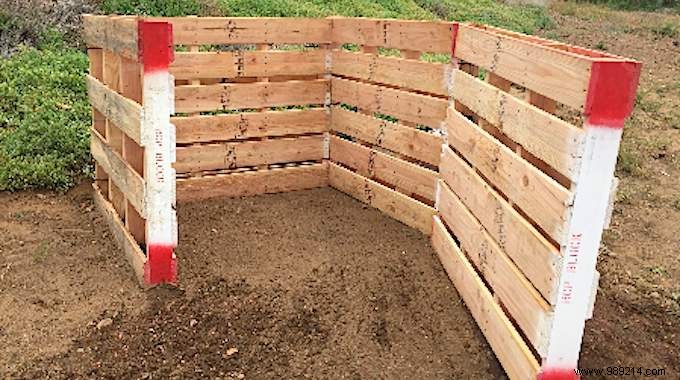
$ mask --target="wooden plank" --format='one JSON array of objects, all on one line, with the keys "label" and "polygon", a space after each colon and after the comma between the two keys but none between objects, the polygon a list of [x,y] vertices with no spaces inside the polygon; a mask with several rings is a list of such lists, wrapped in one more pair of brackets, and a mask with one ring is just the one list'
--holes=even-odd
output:
[{"label": "wooden plank", "polygon": [[432,231],[432,216],[436,213],[435,209],[409,197],[333,163],[329,163],[329,182],[330,186],[378,209],[393,218],[429,236]]},{"label": "wooden plank", "polygon": [[332,52],[332,74],[390,85],[407,89],[420,91],[443,96],[448,96],[448,88],[452,72],[451,65],[391,57],[380,56],[373,54],[358,53],[338,50]]},{"label": "wooden plank", "polygon": [[441,137],[425,131],[380,119],[334,106],[331,110],[331,129],[353,137],[376,146],[381,147],[435,166],[439,165],[441,145],[443,141]]},{"label": "wooden plank", "polygon": [[503,133],[531,153],[571,180],[576,178],[581,160],[582,149],[585,131],[558,118],[462,71],[458,70],[455,73],[453,97],[471,110],[476,114],[498,128]]},{"label": "wooden plank", "polygon": [[93,157],[108,175],[109,178],[124,195],[127,199],[138,211],[143,218],[146,214],[145,199],[145,183],[143,178],[116,152],[111,149],[95,131],[92,131],[91,146],[91,152]]},{"label": "wooden plank", "polygon": [[134,141],[138,144],[142,146],[141,131],[142,106],[110,89],[91,75],[86,75],[86,82],[88,95],[91,105],[94,107],[111,122],[112,122]]},{"label": "wooden plank", "polygon": [[447,100],[390,88],[334,77],[332,83],[333,103],[343,103],[355,106],[373,112],[389,115],[403,121],[425,125],[435,129],[439,127],[446,117]]},{"label": "wooden plank", "polygon": [[138,60],[138,36],[137,17],[115,16],[107,16],[83,15],[83,37],[87,46],[107,49],[117,54],[133,60]]},{"label": "wooden plank", "polygon": [[145,287],[144,280],[144,266],[146,261],[146,257],[132,236],[125,228],[120,218],[112,206],[103,196],[98,188],[93,183],[93,198],[95,204],[104,217],[112,233],[114,238],[119,246],[124,252],[127,260],[132,267],[136,278],[141,287]]},{"label": "wooden plank", "polygon": [[327,163],[270,169],[202,177],[177,180],[177,201],[184,202],[200,200],[217,197],[237,197],[302,190],[327,186],[328,182]]},{"label": "wooden plank", "polygon": [[327,131],[327,111],[321,107],[316,109],[255,112],[247,112],[235,114],[210,115],[186,117],[172,117],[171,121],[176,127],[176,140],[178,144],[234,140],[270,136],[268,137],[315,133],[321,133]]},{"label": "wooden plank", "polygon": [[331,135],[330,142],[330,161],[340,163],[355,170],[359,174],[369,178],[374,178],[381,182],[387,183],[402,190],[407,194],[415,194],[431,201],[435,201],[435,184],[438,177],[437,172],[422,167],[389,155]]},{"label": "wooden plank", "polygon": [[170,65],[170,72],[177,79],[185,79],[200,78],[204,79],[219,78],[262,77],[281,76],[285,75],[296,76],[319,75],[325,73],[325,52],[321,50],[311,50],[309,51],[249,51],[227,52],[180,52],[176,53],[174,62]]},{"label": "wooden plank", "polygon": [[319,80],[303,81],[272,82],[240,83],[205,85],[197,85],[180,86],[175,88],[175,110],[180,113],[251,108],[259,108],[315,104],[324,104],[328,83],[324,78]]},{"label": "wooden plank", "polygon": [[564,241],[565,225],[567,214],[567,209],[572,200],[572,193],[554,180],[529,163],[458,112],[452,109],[447,120],[448,140],[449,144],[459,152],[496,187],[538,224],[549,236],[559,243]]},{"label": "wooden plank", "polygon": [[319,160],[323,159],[323,135],[292,138],[282,138],[259,141],[250,141],[182,147],[177,147],[175,169],[179,173],[210,170],[229,169],[259,165]]},{"label": "wooden plank", "polygon": [[501,308],[495,301],[493,296],[488,289],[473,267],[451,237],[439,217],[434,217],[432,244],[444,268],[490,345],[510,379],[536,379],[540,368],[538,363],[528,347]]},{"label": "wooden plank", "polygon": [[330,21],[326,19],[302,18],[220,17],[173,17],[171,18],[149,18],[149,20],[170,22],[173,26],[173,36],[175,45],[236,44],[252,44],[263,43],[276,44],[331,43]]},{"label": "wooden plank", "polygon": [[455,50],[455,57],[469,63],[480,66],[528,89],[536,92],[577,109],[582,110],[585,104],[587,91],[590,78],[590,70],[592,62],[589,58],[567,52],[549,48],[535,43],[483,29],[470,25],[461,24],[458,31]]},{"label": "wooden plank", "polygon": [[376,46],[406,50],[451,54],[453,23],[437,21],[419,21],[384,19],[356,18],[332,17],[332,38],[334,43],[350,43],[369,46]]},{"label": "wooden plank", "polygon": [[477,28],[491,32],[516,38],[525,41],[541,45],[547,48],[560,50],[564,51],[587,58],[603,58],[620,59],[623,57],[608,53],[585,48],[539,37],[525,34],[487,25],[479,24],[472,24]]},{"label": "wooden plank", "polygon": [[556,300],[556,283],[558,276],[558,265],[561,260],[559,250],[549,242],[520,214],[504,199],[495,191],[466,163],[447,146],[444,151],[439,169],[441,177],[479,221],[493,238],[500,248],[505,251],[522,272],[550,303],[554,304]]},{"label": "wooden plank", "polygon": [[490,286],[496,296],[540,355],[545,354],[548,333],[551,317],[551,308],[503,250],[498,245],[470,211],[444,182],[440,181],[440,192],[437,209],[442,219],[458,239],[460,246],[465,252],[480,274]]}]

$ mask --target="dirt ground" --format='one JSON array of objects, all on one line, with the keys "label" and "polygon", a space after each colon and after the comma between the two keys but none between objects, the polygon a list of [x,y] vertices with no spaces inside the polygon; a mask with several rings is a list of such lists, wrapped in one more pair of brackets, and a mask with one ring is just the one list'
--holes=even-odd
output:
[{"label": "dirt ground", "polygon": [[[106,226],[93,208],[86,188],[79,188],[66,196],[38,198],[36,194],[2,195],[2,233],[11,237],[2,244],[3,279],[0,286],[0,302],[10,310],[2,313],[3,333],[0,337],[0,377],[18,378],[402,378],[499,378],[504,373],[441,267],[425,236],[330,188],[302,192],[182,205],[179,209],[181,289],[156,289],[145,294],[136,289],[123,257],[108,241]],[[14,247],[23,247],[21,252],[7,252]],[[30,239],[37,235],[49,244]]]}]

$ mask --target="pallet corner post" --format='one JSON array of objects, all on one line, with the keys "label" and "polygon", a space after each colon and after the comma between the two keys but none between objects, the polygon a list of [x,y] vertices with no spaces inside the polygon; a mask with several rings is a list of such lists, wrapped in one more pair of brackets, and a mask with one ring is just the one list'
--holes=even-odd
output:
[{"label": "pallet corner post", "polygon": [[567,217],[568,223],[567,232],[561,250],[563,255],[559,274],[558,293],[547,349],[538,378],[542,380],[567,379],[578,379],[577,368],[584,328],[593,299],[592,286],[597,275],[596,266],[598,252],[607,217],[610,195],[609,190],[615,180],[614,174],[624,122],[632,114],[641,66],[639,62],[620,59],[595,59],[592,63],[585,105],[583,109],[585,137],[582,149],[582,162],[572,188],[574,192],[573,204]]},{"label": "pallet corner post", "polygon": [[172,96],[174,84],[168,69],[174,57],[172,23],[151,21],[140,19],[138,23],[138,44],[139,60],[143,67],[143,76],[142,85],[143,95],[142,138],[145,149],[144,168],[146,174],[147,236],[147,258],[144,268],[144,277],[145,285],[150,286],[166,283],[174,284],[177,280],[177,265],[174,250],[177,245],[177,222],[175,208],[175,172],[172,165],[175,160],[175,134],[169,117],[174,111],[174,100]]}]

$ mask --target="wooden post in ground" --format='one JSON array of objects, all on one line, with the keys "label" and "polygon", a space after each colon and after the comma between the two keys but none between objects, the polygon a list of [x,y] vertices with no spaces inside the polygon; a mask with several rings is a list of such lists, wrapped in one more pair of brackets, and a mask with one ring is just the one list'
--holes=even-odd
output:
[{"label": "wooden post in ground", "polygon": [[639,62],[595,60],[592,65],[587,98],[584,110],[586,136],[581,167],[574,186],[574,199],[568,226],[566,244],[561,249],[563,257],[560,272],[557,302],[555,306],[553,323],[550,332],[547,351],[539,378],[543,380],[564,379],[577,379],[576,371],[584,328],[592,301],[592,288],[596,274],[596,263],[602,232],[605,227],[612,183],[624,121],[631,113],[640,72]]}]

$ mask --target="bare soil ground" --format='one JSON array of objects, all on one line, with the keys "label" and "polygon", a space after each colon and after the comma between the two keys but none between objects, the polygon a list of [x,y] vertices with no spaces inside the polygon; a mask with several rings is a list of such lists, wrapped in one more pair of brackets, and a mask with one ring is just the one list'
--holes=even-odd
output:
[{"label": "bare soil ground", "polygon": [[[2,222],[13,240],[2,245],[3,269],[8,257],[5,252],[24,240],[22,258],[37,256],[41,244],[29,239],[32,235],[48,238],[59,235],[62,243],[48,246],[44,260],[12,265],[5,272],[0,302],[14,306],[3,322],[18,321],[0,337],[0,360],[5,376],[15,378],[406,378],[499,378],[503,372],[439,263],[425,236],[338,192],[328,189],[190,204],[179,207],[182,287],[157,289],[144,294],[136,291],[122,255],[109,243],[106,229],[83,188],[64,197],[39,199],[33,194],[3,196]],[[86,231],[79,235],[58,232],[77,228]],[[25,306],[40,296],[41,307]],[[14,216],[18,213],[27,215],[20,221]],[[35,232],[35,222],[44,228]]]}]

